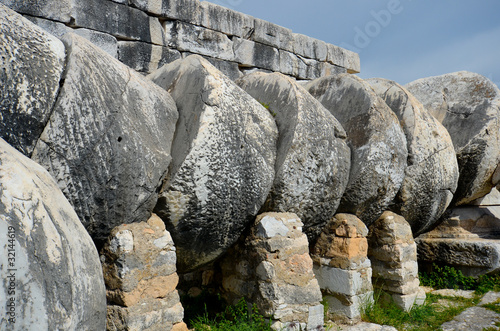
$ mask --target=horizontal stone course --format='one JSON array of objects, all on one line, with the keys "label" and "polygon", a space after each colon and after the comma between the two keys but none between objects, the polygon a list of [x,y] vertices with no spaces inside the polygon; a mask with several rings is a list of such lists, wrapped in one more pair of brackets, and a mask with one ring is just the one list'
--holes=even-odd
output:
[{"label": "horizontal stone course", "polygon": [[[145,73],[149,73],[178,56],[167,49],[203,55],[232,79],[236,79],[250,70],[279,72],[301,80],[311,80],[322,76],[348,72],[353,73],[360,71],[359,58],[357,54],[317,39],[293,32],[289,29],[206,1],[190,0],[90,0],[73,1],[69,0],[41,0],[34,3],[10,0],[0,0],[5,5],[29,17],[31,21],[58,37],[77,28],[80,34],[136,70]],[[144,45],[144,43],[168,47],[168,49]],[[218,60],[227,61],[227,66]],[[141,43],[136,45],[131,42]]]}]

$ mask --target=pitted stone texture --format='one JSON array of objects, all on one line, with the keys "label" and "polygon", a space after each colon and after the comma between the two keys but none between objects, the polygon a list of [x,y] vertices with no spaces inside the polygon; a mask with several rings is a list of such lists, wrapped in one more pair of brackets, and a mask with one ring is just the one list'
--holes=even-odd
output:
[{"label": "pitted stone texture", "polygon": [[258,43],[241,38],[234,37],[232,40],[235,60],[237,62],[243,67],[254,67],[274,71],[280,71],[280,51],[277,49],[270,46]]},{"label": "pitted stone texture", "polygon": [[475,276],[500,271],[500,244],[498,239],[466,238],[417,238],[419,261],[430,265],[433,263],[442,263],[451,265],[460,270],[466,275]]},{"label": "pitted stone texture", "polygon": [[184,310],[181,304],[177,290],[168,294],[165,298],[144,300],[141,304],[130,307],[123,307],[115,305],[108,305],[107,318],[107,324],[106,329],[112,331],[131,330],[146,331],[188,331],[187,327],[182,321],[184,314]]},{"label": "pitted stone texture", "polygon": [[371,263],[367,257],[368,249],[367,238],[368,230],[365,224],[356,216],[347,214],[337,214],[324,228],[312,250],[312,258],[314,262],[314,272],[325,299],[329,304],[328,317],[336,319],[360,320],[362,306],[367,304],[373,300],[372,274]]},{"label": "pitted stone texture", "polygon": [[201,25],[207,28],[224,33],[231,36],[236,36],[247,40],[254,30],[254,18],[250,16],[218,5],[207,1],[200,2],[201,18]]},{"label": "pitted stone texture", "polygon": [[[296,214],[288,213],[265,213],[259,215],[245,240],[231,249],[221,262],[223,278],[222,284],[224,291],[223,295],[231,302],[237,302],[241,297],[245,297],[252,303],[256,303],[259,310],[264,316],[271,319],[275,328],[288,327],[292,322],[296,325],[302,325],[303,329],[312,330],[323,325],[323,307],[320,303],[321,299],[321,294],[319,286],[313,272],[313,264],[308,252],[308,243],[306,235],[302,233],[302,223]],[[280,231],[269,231],[276,228]]]},{"label": "pitted stone texture", "polygon": [[402,216],[389,212],[384,212],[378,220],[372,224],[368,237],[368,245],[369,249],[368,254],[372,264],[374,283],[374,287],[379,288],[386,292],[399,307],[408,312],[414,304],[422,304],[425,295],[419,287],[417,256],[417,248],[413,238],[410,225],[405,220]]},{"label": "pitted stone texture", "polygon": [[154,214],[147,222],[127,224],[121,225],[113,229],[101,253],[104,277],[108,293],[108,303],[118,304],[124,306],[133,306],[143,299],[164,297],[175,289],[178,278],[176,274],[176,256],[174,244],[170,235],[165,229],[163,221]]},{"label": "pitted stone texture", "polygon": [[366,237],[368,233],[367,227],[360,219],[353,215],[347,214],[337,214],[324,228],[312,250],[312,258],[316,264],[347,270],[351,269],[355,270],[363,266],[367,261],[367,256],[368,246]]},{"label": "pitted stone texture", "polygon": [[433,230],[419,236],[416,240],[418,247],[419,263],[428,267],[435,263],[452,265],[467,275],[475,276],[500,271],[500,244],[498,240],[500,236],[500,206],[488,205],[486,206],[460,206],[451,209],[444,220]]},{"label": "pitted stone texture", "polygon": [[72,13],[73,18],[72,23],[72,27],[81,27],[107,33],[122,39],[140,41],[152,43],[159,45],[165,45],[165,36],[161,25],[158,18],[149,16],[145,13],[137,9],[127,6],[109,1],[95,0],[88,0],[84,1],[75,1]]},{"label": "pitted stone texture", "polygon": [[60,41],[18,14],[0,4],[0,65],[1,69],[0,74],[0,136],[25,155],[30,156],[48,120],[55,102],[65,64],[65,47]]},{"label": "pitted stone texture", "polygon": [[148,13],[154,14],[154,16],[160,16],[164,18],[174,19],[190,23],[200,25],[200,17],[201,13],[200,8],[200,4],[199,0],[129,0],[130,5]]},{"label": "pitted stone texture", "polygon": [[166,33],[169,36],[168,41],[168,46],[176,49],[180,51],[184,51],[212,57],[214,58],[231,61],[235,59],[233,48],[233,42],[226,34],[201,27],[183,22],[177,21],[168,21],[164,24]]},{"label": "pitted stone texture", "polygon": [[[47,171],[0,139],[0,233],[2,237],[2,252],[0,260],[2,282],[0,287],[3,309],[0,330],[103,330],[105,325],[105,311],[106,307],[105,290],[99,258],[93,242],[81,224],[75,212]],[[15,300],[14,307],[15,324],[9,323],[8,318],[13,317],[6,313],[11,299]],[[15,251],[15,256],[8,252],[11,248]]]},{"label": "pitted stone texture", "polygon": [[177,116],[176,107],[171,97],[160,88],[79,36],[69,34],[63,39],[69,53],[65,79],[52,115],[35,148],[32,158],[48,169],[72,204],[88,232],[97,240],[105,240],[112,228],[120,224],[143,220],[149,218],[157,199],[157,190],[170,164],[170,149]]},{"label": "pitted stone texture", "polygon": [[176,254],[174,244],[170,234],[166,231],[164,222],[154,213],[147,222],[120,225],[113,229],[101,253],[101,258],[107,291],[108,313],[108,330],[123,330],[127,329],[140,330],[172,330],[175,325],[182,323],[183,311],[176,288],[179,278],[176,272]]},{"label": "pitted stone texture", "polygon": [[411,226],[413,233],[417,235],[424,232],[433,226],[445,211],[452,199],[458,183],[458,166],[452,141],[446,129],[434,117],[430,115],[419,101],[404,88],[395,82],[379,78],[366,80],[398,117],[406,137],[409,158],[404,180],[396,198],[396,204],[393,208],[397,213],[402,215]]},{"label": "pitted stone texture", "polygon": [[42,17],[65,23],[69,23],[72,17],[72,11],[74,3],[74,0],[45,0],[29,1],[7,0],[0,0],[0,3],[10,8],[15,11],[20,13],[38,17]]},{"label": "pitted stone texture", "polygon": [[95,45],[110,55],[117,59],[118,56],[118,51],[117,40],[114,36],[104,33],[82,28],[74,29],[74,33],[88,40]]},{"label": "pitted stone texture", "polygon": [[279,135],[275,168],[275,177],[272,189],[264,211],[292,212],[298,215],[304,224],[304,231],[308,236],[310,241],[314,241],[326,224],[334,215],[348,181],[350,162],[350,151],[345,141],[345,132],[339,122],[315,99],[303,88],[290,78],[278,73],[269,74],[256,73],[240,78],[236,83],[257,100],[267,106],[270,113],[274,116],[278,129]]},{"label": "pitted stone texture", "polygon": [[345,74],[341,74],[317,79],[305,85],[306,89],[326,107],[339,121],[347,132],[347,140],[352,154],[350,176],[346,190],[337,211],[354,214],[368,225],[372,224],[393,201],[403,181],[408,156],[405,137],[397,117],[386,104],[383,100],[379,98],[368,84],[356,76]]},{"label": "pitted stone texture", "polygon": [[[234,62],[217,59],[209,56],[201,56],[210,63],[217,69],[229,78],[234,81],[239,78],[243,76],[240,70],[238,63]],[[192,55],[197,55],[189,52],[182,52],[182,59]]]},{"label": "pitted stone texture", "polygon": [[492,328],[497,329],[496,324],[500,322],[500,314],[482,307],[472,307],[467,309],[451,321],[442,324],[440,329],[444,331],[481,331],[487,328]]},{"label": "pitted stone texture", "polygon": [[166,47],[135,41],[118,41],[118,59],[131,68],[142,73],[151,73],[164,65],[181,58],[181,55],[179,51]]},{"label": "pitted stone texture", "polygon": [[204,59],[198,56],[191,56],[165,66],[149,76],[156,83],[171,93],[177,105],[180,117],[172,149],[173,162],[156,209],[158,214],[167,224],[167,228],[172,235],[178,251],[178,268],[184,272],[213,261],[233,245],[258,212],[270,190],[274,176],[274,167],[276,152],[277,128],[269,112]]},{"label": "pitted stone texture", "polygon": [[23,14],[24,17],[39,27],[43,29],[52,35],[58,38],[62,37],[65,34],[74,30],[64,24],[59,22]]},{"label": "pitted stone texture", "polygon": [[440,121],[449,132],[455,147],[460,171],[460,176],[453,203],[459,205],[468,203],[489,193],[493,186],[497,185],[500,178],[494,178],[493,174],[500,163],[500,91],[496,85],[486,78],[478,74],[463,71],[439,76],[420,79],[406,85],[407,89]]},{"label": "pitted stone texture", "polygon": [[293,35],[291,30],[261,19],[255,19],[254,26],[254,30],[250,37],[250,39],[258,43],[264,44],[273,47],[289,51],[293,51]]}]

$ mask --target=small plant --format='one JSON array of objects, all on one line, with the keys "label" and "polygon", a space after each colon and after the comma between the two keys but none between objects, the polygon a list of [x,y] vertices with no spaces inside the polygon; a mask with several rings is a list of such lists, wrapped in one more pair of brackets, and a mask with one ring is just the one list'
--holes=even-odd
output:
[{"label": "small plant", "polygon": [[438,310],[436,306],[440,297],[432,294],[428,294],[424,305],[418,306],[414,306],[409,312],[405,312],[395,305],[393,301],[382,300],[382,291],[376,291],[373,303],[368,303],[363,307],[362,314],[362,319],[368,322],[385,325],[390,325],[399,330],[429,331],[439,329],[439,326],[445,322],[450,320],[467,308],[473,306],[476,302],[472,299],[454,298],[456,304],[448,306]]},{"label": "small plant", "polygon": [[266,108],[273,117],[276,117],[277,113],[276,115],[276,112],[272,111],[270,108],[270,104],[268,103],[260,102],[263,107]]},{"label": "small plant", "polygon": [[476,278],[469,276],[464,276],[461,271],[449,266],[440,267],[433,263],[433,271],[430,273],[419,273],[419,277],[421,285],[431,287],[437,289],[451,289],[474,290],[478,294],[483,294],[489,291],[500,291],[500,275],[483,275]]},{"label": "small plant", "polygon": [[194,319],[191,323],[194,330],[199,331],[272,331],[270,324],[259,312],[255,304],[249,309],[245,299],[241,299],[235,306],[227,306],[224,312],[217,314],[214,318],[210,318],[205,306],[204,314]]},{"label": "small plant", "polygon": [[461,271],[449,266],[440,267],[436,264],[433,264],[433,271],[430,273],[419,273],[419,277],[421,285],[431,287],[437,289],[453,289],[472,290],[476,288],[477,282],[475,278],[473,277],[464,276]]}]

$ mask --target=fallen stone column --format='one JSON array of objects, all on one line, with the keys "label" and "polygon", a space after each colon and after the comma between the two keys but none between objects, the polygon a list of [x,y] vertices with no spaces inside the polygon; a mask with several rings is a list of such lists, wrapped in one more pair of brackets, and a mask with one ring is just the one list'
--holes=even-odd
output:
[{"label": "fallen stone column", "polygon": [[338,320],[338,319],[359,320],[362,308],[373,301],[372,272],[371,263],[367,256],[368,250],[367,236],[368,230],[364,223],[354,215],[346,214],[337,214],[324,229],[312,251],[312,257],[314,264],[314,272],[322,292],[324,300],[328,303],[328,318]]},{"label": "fallen stone column", "polygon": [[411,227],[402,216],[386,211],[380,217],[370,228],[370,232],[368,236],[368,255],[372,263],[373,277],[373,286],[385,292],[386,296],[391,297],[395,304],[403,310],[408,311],[412,308],[414,304],[423,304],[425,297],[425,293],[419,286],[417,256],[417,248],[411,231]]},{"label": "fallen stone column", "polygon": [[182,321],[184,313],[176,287],[179,279],[176,270],[176,254],[174,244],[170,235],[165,229],[163,221],[154,213],[147,222],[120,225],[113,229],[101,253],[101,259],[107,292],[107,330],[172,330],[179,331],[188,329]]},{"label": "fallen stone column", "polygon": [[256,304],[259,312],[272,321],[272,327],[277,330],[290,329],[313,330],[323,326],[324,318],[323,306],[319,303],[322,299],[320,288],[313,272],[313,264],[309,254],[307,237],[302,231],[302,223],[296,215],[291,213],[266,213],[258,216],[249,236],[229,252],[221,263],[223,278],[222,285],[225,297],[231,303],[235,303],[243,297]]}]

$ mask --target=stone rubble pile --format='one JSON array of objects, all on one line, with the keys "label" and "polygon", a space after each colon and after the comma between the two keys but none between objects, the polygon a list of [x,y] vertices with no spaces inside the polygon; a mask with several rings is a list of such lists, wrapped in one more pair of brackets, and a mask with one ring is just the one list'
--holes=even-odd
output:
[{"label": "stone rubble pile", "polygon": [[107,313],[107,330],[158,330],[175,331],[188,330],[183,321],[184,311],[176,288],[179,278],[176,272],[176,254],[173,241],[162,220],[154,214],[147,222],[120,225],[113,229],[101,253],[102,266],[107,290],[106,296],[108,304]]},{"label": "stone rubble pile", "polygon": [[302,221],[293,213],[265,213],[258,216],[250,234],[239,244],[232,248],[221,263],[223,278],[222,282],[223,294],[230,302],[235,303],[243,297],[256,304],[260,312],[272,321],[272,327],[277,330],[295,330],[299,326],[303,329],[314,330],[318,327],[322,327],[324,322],[324,316],[321,291],[313,272],[313,263],[310,256],[307,237],[302,231]]},{"label": "stone rubble pile", "polygon": [[368,243],[366,238],[368,230],[365,224],[354,215],[344,214],[337,214],[324,228],[312,250],[311,256],[314,263],[314,272],[323,294],[323,299],[328,303],[328,319],[346,318],[350,321],[359,321],[362,309],[373,301],[372,272],[371,263],[367,256],[368,252]]},{"label": "stone rubble pile", "polygon": [[414,304],[421,305],[425,299],[425,292],[419,286],[417,256],[417,248],[409,225],[404,218],[391,212],[384,212],[376,222],[372,224],[368,237],[368,255],[372,263],[373,277],[373,286],[382,290],[387,293],[396,305],[408,312]]}]

